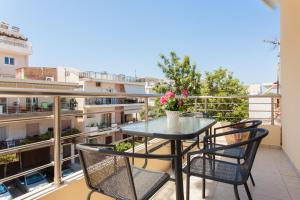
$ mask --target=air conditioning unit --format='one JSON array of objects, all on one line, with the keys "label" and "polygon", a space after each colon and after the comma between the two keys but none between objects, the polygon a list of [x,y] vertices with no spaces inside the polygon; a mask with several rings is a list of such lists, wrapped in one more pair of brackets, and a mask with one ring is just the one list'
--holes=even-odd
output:
[{"label": "air conditioning unit", "polygon": [[54,81],[54,77],[46,77],[46,81]]}]

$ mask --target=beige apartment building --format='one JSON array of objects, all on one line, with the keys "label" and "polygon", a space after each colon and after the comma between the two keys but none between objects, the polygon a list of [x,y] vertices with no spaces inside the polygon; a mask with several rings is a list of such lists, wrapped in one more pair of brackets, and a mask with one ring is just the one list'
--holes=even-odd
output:
[{"label": "beige apartment building", "polygon": [[[89,141],[97,143],[105,143],[107,144],[124,138],[125,136],[119,132],[119,125],[136,121],[140,118],[139,113],[142,109],[144,104],[141,99],[135,98],[101,98],[89,97],[91,98],[78,99],[79,109],[83,110],[83,113],[90,113],[87,115],[83,115],[83,130],[87,135]],[[83,91],[90,92],[117,93],[125,93],[129,94],[131,93],[140,94],[145,93],[145,84],[144,79],[129,77],[122,75],[116,75],[105,72],[81,72],[79,75],[79,82],[83,89]]]}]

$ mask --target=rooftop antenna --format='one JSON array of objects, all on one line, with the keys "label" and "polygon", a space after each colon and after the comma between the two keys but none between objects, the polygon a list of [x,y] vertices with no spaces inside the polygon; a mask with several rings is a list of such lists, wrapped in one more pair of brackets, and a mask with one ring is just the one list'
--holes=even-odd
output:
[{"label": "rooftop antenna", "polygon": [[277,94],[279,94],[279,77],[280,61],[280,41],[276,38],[273,40],[264,40],[264,42],[269,44],[272,45],[272,50],[274,50],[278,48],[278,56],[277,54],[278,59],[277,68],[277,79],[276,83],[277,85]]}]

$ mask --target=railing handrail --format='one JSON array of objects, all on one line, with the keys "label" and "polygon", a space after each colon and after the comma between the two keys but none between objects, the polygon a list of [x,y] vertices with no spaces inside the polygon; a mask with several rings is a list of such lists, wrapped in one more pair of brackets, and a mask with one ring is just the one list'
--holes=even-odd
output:
[{"label": "railing handrail", "polygon": [[[1,87],[0,90],[0,95],[9,95],[21,97],[20,96],[27,96],[25,97],[32,96],[36,97],[39,96],[60,96],[83,97],[109,97],[122,98],[126,97],[139,98],[154,98],[163,96],[165,94],[156,94],[136,93],[132,93],[118,92],[114,93],[108,92],[83,91],[71,90],[63,90],[41,89],[31,89],[17,88],[13,88]],[[204,98],[202,99],[211,98],[249,98],[253,97],[253,98],[276,97],[281,97],[281,95],[279,94],[269,94],[267,95],[245,95],[241,96],[237,95],[227,96],[189,96],[188,98],[194,99],[197,98]],[[183,96],[182,96],[178,96],[176,97],[183,98]]]}]

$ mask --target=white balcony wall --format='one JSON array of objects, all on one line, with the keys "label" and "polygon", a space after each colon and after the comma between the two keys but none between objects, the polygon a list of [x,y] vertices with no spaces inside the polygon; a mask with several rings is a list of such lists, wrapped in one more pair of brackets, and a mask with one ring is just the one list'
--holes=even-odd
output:
[{"label": "white balcony wall", "polygon": [[[249,98],[249,118],[258,119],[271,119],[271,98]],[[262,112],[263,111],[265,112]]]},{"label": "white balcony wall", "polygon": [[125,86],[125,92],[131,94],[145,94],[145,86],[143,85],[138,85],[128,84],[123,85]]}]

